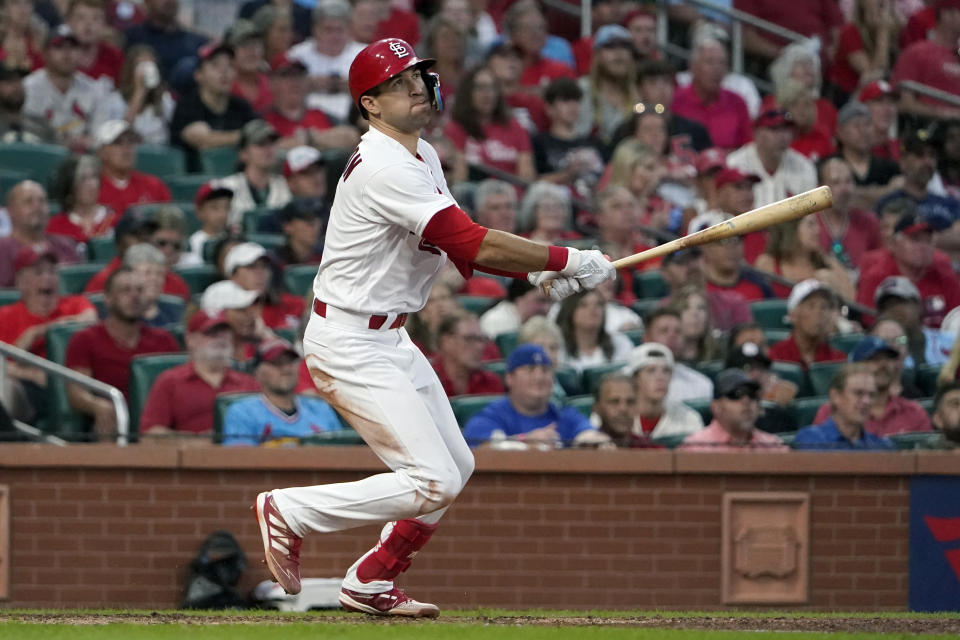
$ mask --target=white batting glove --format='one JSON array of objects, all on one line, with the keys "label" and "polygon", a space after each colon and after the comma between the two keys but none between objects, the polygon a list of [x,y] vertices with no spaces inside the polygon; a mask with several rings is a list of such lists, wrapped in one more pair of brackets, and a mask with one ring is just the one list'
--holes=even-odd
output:
[{"label": "white batting glove", "polygon": [[535,286],[539,287],[543,293],[555,301],[559,301],[581,290],[582,286],[575,278],[562,276],[557,271],[541,271],[528,273],[528,281]]},{"label": "white batting glove", "polygon": [[593,249],[580,251],[571,248],[567,266],[559,273],[563,276],[573,276],[585,289],[593,289],[606,280],[616,280],[616,270],[610,261],[605,257],[601,251]]}]

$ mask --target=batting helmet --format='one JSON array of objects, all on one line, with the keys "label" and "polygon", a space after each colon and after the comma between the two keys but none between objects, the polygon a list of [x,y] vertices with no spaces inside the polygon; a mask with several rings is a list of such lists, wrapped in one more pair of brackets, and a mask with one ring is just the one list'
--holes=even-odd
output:
[{"label": "batting helmet", "polygon": [[[425,69],[435,64],[436,60],[431,58],[419,58],[410,44],[400,38],[387,38],[372,43],[359,52],[351,64],[349,72],[349,86],[353,102],[358,105],[361,96],[381,83],[409,68],[418,66]],[[427,81],[427,74],[424,74],[430,100],[434,103],[434,93],[432,85],[436,83],[436,79],[432,78],[433,82]],[[435,108],[440,108],[435,104]]]}]

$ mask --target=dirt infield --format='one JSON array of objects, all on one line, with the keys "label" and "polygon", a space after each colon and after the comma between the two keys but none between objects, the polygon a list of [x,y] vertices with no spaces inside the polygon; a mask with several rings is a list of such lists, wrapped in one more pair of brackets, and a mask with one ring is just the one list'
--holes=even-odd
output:
[{"label": "dirt infield", "polygon": [[[472,625],[577,627],[588,626],[706,630],[806,632],[841,632],[960,635],[960,618],[916,617],[805,617],[783,616],[756,617],[725,614],[688,616],[653,615],[645,616],[492,616],[457,613],[439,618],[442,623]],[[13,622],[58,625],[102,625],[118,623],[149,625],[224,625],[239,624],[280,625],[293,623],[386,624],[433,624],[435,622],[322,613],[304,614],[275,614],[268,612],[252,612],[245,614],[210,615],[174,612],[130,613],[4,613],[0,610],[0,623]]]}]

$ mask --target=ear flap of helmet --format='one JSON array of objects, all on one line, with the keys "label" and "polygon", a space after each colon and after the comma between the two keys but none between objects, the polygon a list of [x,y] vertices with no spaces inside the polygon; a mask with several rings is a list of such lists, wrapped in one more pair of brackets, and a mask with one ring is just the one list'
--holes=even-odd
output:
[{"label": "ear flap of helmet", "polygon": [[443,101],[440,88],[440,83],[439,74],[432,72],[425,72],[422,76],[425,84],[429,100],[434,109],[439,112],[443,110]]}]

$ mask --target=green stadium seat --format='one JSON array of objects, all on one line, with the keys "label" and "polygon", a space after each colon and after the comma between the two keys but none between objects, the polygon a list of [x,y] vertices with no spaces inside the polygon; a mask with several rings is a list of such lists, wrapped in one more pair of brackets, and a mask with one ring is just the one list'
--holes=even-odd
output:
[{"label": "green stadium seat", "polygon": [[518,338],[518,332],[506,332],[496,336],[494,340],[503,358],[508,358],[509,356],[517,346]]},{"label": "green stadium seat", "polygon": [[136,209],[151,217],[155,215],[157,211],[163,208],[172,206],[181,210],[184,215],[186,226],[186,235],[188,236],[199,229],[201,225],[196,215],[196,211],[193,202],[184,200],[167,203],[148,203],[132,206],[131,209]]},{"label": "green stadium seat", "polygon": [[555,371],[555,377],[557,381],[565,391],[567,396],[573,396],[580,395],[586,392],[583,386],[581,373],[575,369],[568,367],[558,367]]},{"label": "green stadium seat", "polygon": [[643,318],[651,311],[661,305],[659,299],[641,299],[633,302],[630,306],[631,309]]},{"label": "green stadium seat", "polygon": [[277,336],[293,344],[298,343],[298,332],[296,328],[284,327],[279,327],[272,330]]},{"label": "green stadium seat", "polygon": [[318,270],[317,265],[289,265],[283,271],[283,280],[286,290],[291,293],[298,296],[304,296],[312,290],[313,282]]},{"label": "green stadium seat", "polygon": [[0,144],[0,169],[10,170],[25,173],[31,178],[47,188],[58,167],[69,157],[69,150],[63,146],[51,144],[10,143],[8,144]]},{"label": "green stadium seat", "polygon": [[919,398],[916,400],[927,413],[930,414],[934,411],[934,397],[927,397],[925,398]]},{"label": "green stadium seat", "polygon": [[808,370],[808,376],[810,383],[812,393],[819,396],[824,396],[828,395],[830,383],[838,370],[843,366],[844,362],[839,361],[835,362],[816,362],[811,365]]},{"label": "green stadium seat", "polygon": [[273,215],[273,209],[267,208],[256,208],[244,212],[242,225],[244,234],[258,233],[260,225],[262,220],[269,218]]},{"label": "green stadium seat", "polygon": [[829,341],[830,345],[835,348],[849,354],[857,344],[861,341],[864,336],[862,333],[851,333],[833,336]]},{"label": "green stadium seat", "polygon": [[938,431],[927,431],[923,432],[914,432],[890,435],[889,438],[894,444],[897,450],[930,449],[940,440],[941,433]]},{"label": "green stadium seat", "polygon": [[936,365],[924,364],[916,367],[915,372],[915,384],[925,396],[935,396],[938,386],[938,376],[942,367]]},{"label": "green stadium seat", "polygon": [[255,397],[258,393],[243,392],[238,393],[226,393],[217,395],[214,408],[214,425],[212,439],[214,444],[222,444],[223,440],[224,430],[223,426],[226,412],[230,405],[237,401],[251,397]]},{"label": "green stadium seat", "polygon": [[574,408],[581,412],[586,417],[590,418],[594,403],[594,397],[591,393],[586,395],[583,395],[567,398],[564,403],[565,406]]},{"label": "green stadium seat", "polygon": [[643,336],[643,329],[632,329],[621,332],[629,338],[635,346],[642,344]]},{"label": "green stadium seat", "polygon": [[344,429],[318,433],[301,440],[301,444],[311,446],[365,446],[366,444],[362,437],[347,425]]},{"label": "green stadium seat", "polygon": [[652,444],[672,449],[674,449],[681,445],[688,434],[673,434],[652,439]]},{"label": "green stadium seat", "polygon": [[[48,406],[48,416],[41,426],[43,430],[70,440],[82,440],[89,432],[89,420],[73,411],[67,398],[65,379],[52,375],[48,379],[47,388],[51,402]],[[69,323],[51,325],[46,332],[46,346],[48,359],[64,366],[67,348],[70,340],[75,333],[92,325],[92,323]]]},{"label": "green stadium seat", "polygon": [[828,402],[828,397],[824,396],[817,396],[805,398],[797,399],[790,405],[796,419],[796,424],[801,428],[809,426],[813,423],[814,418],[820,407]]},{"label": "green stadium seat", "polygon": [[80,294],[93,276],[103,269],[105,265],[100,263],[80,263],[60,266],[58,270],[60,293],[65,295],[72,294]]},{"label": "green stadium seat", "polygon": [[684,404],[698,412],[703,420],[704,425],[709,424],[712,420],[712,413],[710,407],[712,400],[707,398],[701,399],[692,399],[683,401]]},{"label": "green stadium seat", "polygon": [[801,366],[795,363],[774,361],[771,366],[771,371],[784,380],[792,382],[798,386],[797,397],[802,397],[810,395],[809,387],[806,374]]},{"label": "green stadium seat", "polygon": [[486,296],[458,295],[456,300],[464,310],[479,316],[499,302],[498,298],[484,297]]},{"label": "green stadium seat", "polygon": [[724,362],[721,360],[710,360],[696,363],[695,370],[707,376],[713,381],[716,377],[724,368]]},{"label": "green stadium seat", "polygon": [[182,278],[188,286],[192,295],[201,294],[207,287],[220,279],[219,275],[216,269],[213,265],[204,264],[184,267],[175,267],[173,271]]},{"label": "green stadium seat", "polygon": [[763,331],[764,336],[769,346],[777,343],[790,337],[790,330],[780,329],[774,329],[764,328]]},{"label": "green stadium seat", "polygon": [[186,350],[185,337],[186,330],[183,322],[165,327],[175,338],[180,346],[181,350]]},{"label": "green stadium seat", "polygon": [[504,380],[506,373],[506,361],[501,359],[502,360],[493,360],[484,362],[481,364],[481,368],[486,371],[496,374],[502,382]]},{"label": "green stadium seat", "polygon": [[172,146],[156,145],[139,145],[137,149],[135,168],[139,171],[163,178],[184,175],[186,171],[185,154],[181,149]]},{"label": "green stadium seat", "polygon": [[594,394],[602,378],[608,374],[618,372],[624,367],[624,363],[620,362],[616,363],[611,363],[585,368],[582,373],[582,380],[581,387],[584,393]]},{"label": "green stadium seat", "polygon": [[146,402],[150,390],[157,377],[166,370],[183,364],[188,361],[188,355],[184,353],[148,355],[134,357],[131,362],[130,371],[129,400],[129,407],[131,426],[131,436],[138,434],[140,415]]},{"label": "green stadium seat", "polygon": [[654,299],[658,301],[669,295],[669,288],[663,278],[659,270],[647,270],[634,275],[633,280],[633,290],[637,298],[645,300],[648,299]]},{"label": "green stadium seat", "polygon": [[211,180],[219,178],[219,175],[197,174],[187,174],[187,175],[167,177],[164,181],[170,189],[172,197],[174,201],[186,201],[193,202],[197,191],[199,187]]},{"label": "green stadium seat", "polygon": [[220,176],[226,176],[236,173],[238,169],[238,149],[234,146],[225,146],[223,147],[217,147],[201,150],[199,154],[201,170],[204,174],[212,174]]},{"label": "green stadium seat", "polygon": [[112,234],[97,236],[89,239],[86,245],[87,255],[88,259],[95,262],[105,263],[110,261],[116,256],[116,244],[115,239]]},{"label": "green stadium seat", "polygon": [[103,319],[106,317],[107,312],[104,293],[100,292],[92,293],[84,294],[87,299],[94,305],[97,311],[98,318]]},{"label": "green stadium seat", "polygon": [[450,400],[450,404],[458,423],[462,429],[471,417],[491,402],[506,397],[502,394],[488,394],[484,395],[454,396]]},{"label": "green stadium seat", "polygon": [[787,321],[786,317],[787,313],[787,301],[783,299],[770,299],[751,302],[750,307],[755,320],[762,328],[777,329],[784,329],[789,330],[790,326]]},{"label": "green stadium seat", "polygon": [[791,431],[789,432],[785,432],[774,434],[780,437],[784,444],[788,446],[792,446],[796,436],[797,431]]},{"label": "green stadium seat", "polygon": [[275,249],[279,249],[286,243],[286,239],[284,235],[280,234],[251,233],[246,235],[246,239],[250,242],[253,242],[259,244],[269,251]]},{"label": "green stadium seat", "polygon": [[0,290],[0,306],[3,306],[15,303],[19,301],[21,296],[19,290],[15,289],[9,289],[5,288]]},{"label": "green stadium seat", "polygon": [[[23,171],[8,169],[0,169],[0,198],[5,202],[10,189],[18,183],[30,178],[29,174]],[[51,206],[51,213],[56,211]]]}]

